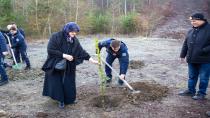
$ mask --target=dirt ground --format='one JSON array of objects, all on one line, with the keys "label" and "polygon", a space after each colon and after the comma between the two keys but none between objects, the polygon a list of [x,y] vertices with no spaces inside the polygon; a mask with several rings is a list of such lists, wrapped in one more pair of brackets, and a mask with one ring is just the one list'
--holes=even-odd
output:
[{"label": "dirt ground", "polygon": [[[205,118],[205,111],[210,110],[210,97],[208,94],[206,100],[202,101],[195,101],[188,97],[182,97],[177,95],[178,92],[186,88],[187,74],[187,65],[179,62],[178,58],[182,42],[174,39],[157,39],[152,38],[150,39],[141,37],[131,38],[126,38],[118,37],[128,45],[130,56],[130,66],[126,79],[136,90],[140,90],[141,92],[137,94],[132,94],[125,86],[120,88],[117,84],[117,79],[114,78],[111,86],[107,88],[105,96],[101,96],[99,86],[100,82],[97,65],[93,65],[86,61],[77,67],[77,95],[78,103],[73,105],[67,105],[64,110],[57,108],[57,102],[42,96],[43,80],[44,74],[40,69],[46,58],[46,49],[47,41],[37,41],[29,44],[29,56],[32,63],[33,69],[29,71],[20,71],[8,69],[8,71],[10,78],[10,83],[0,87],[0,109],[6,112],[8,117],[15,118],[23,118],[46,117],[51,118],[55,117],[72,118],[116,118],[114,117],[123,118],[153,118],[151,117],[160,118]],[[95,52],[93,36],[91,37],[79,37],[82,45],[91,55]],[[118,61],[115,61],[113,66],[117,71],[119,66]],[[105,53],[102,53],[102,57],[105,57]]]},{"label": "dirt ground", "polygon": [[[177,39],[183,38],[185,33],[191,26],[186,18],[194,12],[202,11],[206,0],[172,0],[172,4],[175,14],[167,18],[165,22],[158,27],[151,37],[165,37],[163,38],[146,38],[142,37],[126,38],[122,36],[114,37],[122,40],[127,44],[129,49],[130,63],[126,79],[135,89],[141,91],[139,94],[132,94],[125,86],[120,88],[117,84],[117,79],[114,78],[111,86],[106,88],[105,96],[101,96],[100,89],[100,80],[98,74],[98,67],[86,61],[77,67],[77,76],[76,80],[77,86],[77,97],[78,103],[76,104],[66,106],[65,109],[59,109],[56,102],[47,97],[43,97],[42,94],[44,74],[41,70],[41,67],[45,60],[47,55],[46,51],[47,41],[45,40],[39,40],[29,43],[28,54],[32,64],[32,70],[28,71],[7,69],[10,80],[9,84],[0,87],[0,117],[21,118],[105,118],[205,118],[205,112],[210,109],[210,89],[207,92],[206,100],[200,101],[193,100],[189,97],[178,96],[177,93],[181,90],[187,89],[187,64],[180,63],[179,59],[179,55],[183,41]],[[95,54],[95,49],[94,38],[102,39],[110,36],[96,35],[98,36],[78,36],[83,47],[91,54]],[[117,59],[112,66],[118,71],[119,65]],[[102,57],[107,56],[103,52]]]}]

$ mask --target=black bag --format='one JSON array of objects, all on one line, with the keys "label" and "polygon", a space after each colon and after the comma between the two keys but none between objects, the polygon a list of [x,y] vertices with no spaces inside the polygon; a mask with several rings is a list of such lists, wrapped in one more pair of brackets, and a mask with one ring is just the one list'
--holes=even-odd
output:
[{"label": "black bag", "polygon": [[66,59],[63,59],[57,63],[56,64],[54,68],[57,70],[60,70],[61,71],[66,69]]}]

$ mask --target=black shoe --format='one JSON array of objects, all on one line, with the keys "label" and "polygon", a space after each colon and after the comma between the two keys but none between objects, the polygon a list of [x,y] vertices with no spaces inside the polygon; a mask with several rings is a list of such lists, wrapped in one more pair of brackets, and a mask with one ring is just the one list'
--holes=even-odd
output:
[{"label": "black shoe", "polygon": [[32,68],[30,66],[26,66],[24,70],[30,70]]},{"label": "black shoe", "polygon": [[12,68],[12,65],[10,65],[6,63],[4,63],[4,67],[6,68],[9,67],[7,68]]},{"label": "black shoe", "polygon": [[118,79],[118,85],[122,86],[124,83],[122,80]]},{"label": "black shoe", "polygon": [[79,103],[78,102],[78,100],[76,100],[72,103],[75,104]]},{"label": "black shoe", "polygon": [[209,118],[210,116],[210,111],[207,111],[206,114]]},{"label": "black shoe", "polygon": [[106,81],[106,83],[111,83],[112,81],[112,79],[108,77]]},{"label": "black shoe", "polygon": [[7,80],[1,80],[0,82],[0,86],[7,84],[9,81]]},{"label": "black shoe", "polygon": [[65,105],[64,102],[59,102],[58,106],[60,109],[64,109]]},{"label": "black shoe", "polygon": [[198,94],[194,96],[193,95],[192,99],[197,100],[205,100],[205,95],[201,94]]},{"label": "black shoe", "polygon": [[178,95],[183,96],[194,96],[196,94],[191,92],[188,90],[184,90],[186,91],[182,91],[178,93]]}]

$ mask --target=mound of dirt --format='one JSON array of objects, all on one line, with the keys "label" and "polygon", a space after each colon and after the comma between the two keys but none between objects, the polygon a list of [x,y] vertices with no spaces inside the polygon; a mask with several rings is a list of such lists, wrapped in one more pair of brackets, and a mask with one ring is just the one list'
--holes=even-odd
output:
[{"label": "mound of dirt", "polygon": [[37,78],[40,77],[44,76],[44,73],[41,69],[37,68],[33,68],[29,70],[22,70],[24,69],[18,70],[12,69],[8,69],[7,72],[8,75],[10,80],[23,80],[30,79],[32,80]]},{"label": "mound of dirt", "polygon": [[136,60],[132,60],[128,63],[130,63],[129,66],[131,69],[139,69],[143,67],[144,66],[145,66],[144,62],[142,61]]},{"label": "mound of dirt", "polygon": [[88,106],[96,107],[106,109],[118,108],[122,105],[127,104],[139,104],[146,101],[151,101],[160,100],[164,97],[166,97],[168,92],[168,88],[165,86],[160,86],[162,85],[146,82],[134,82],[136,83],[131,83],[131,85],[135,90],[139,90],[142,92],[133,94],[127,87],[122,87],[114,86],[106,88],[106,91],[104,96],[100,95],[100,92],[97,91],[97,86],[91,86],[93,87],[87,86],[79,87],[79,92],[78,99],[83,101],[85,100],[86,101],[87,99]]},{"label": "mound of dirt", "polygon": [[131,93],[127,95],[128,99],[128,101],[132,103],[137,104],[143,101],[149,101],[160,100],[164,97],[166,97],[169,89],[165,86],[164,86],[157,84],[149,83],[141,82],[137,82],[135,83],[131,83],[131,87],[132,85],[136,90],[140,90],[141,92],[137,94],[133,94]]}]

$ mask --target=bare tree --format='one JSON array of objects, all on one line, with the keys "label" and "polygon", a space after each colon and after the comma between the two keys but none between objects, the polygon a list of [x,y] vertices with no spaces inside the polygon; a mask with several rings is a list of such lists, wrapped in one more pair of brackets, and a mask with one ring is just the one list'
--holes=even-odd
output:
[{"label": "bare tree", "polygon": [[127,0],[124,0],[124,14],[127,15]]},{"label": "bare tree", "polygon": [[36,2],[35,5],[36,3],[35,7],[36,15],[36,27],[38,32],[39,32],[39,28],[38,17],[38,0],[34,1]]},{"label": "bare tree", "polygon": [[106,3],[106,7],[108,10],[109,6],[109,0],[107,0]]},{"label": "bare tree", "polygon": [[76,0],[76,11],[75,22],[79,21],[78,20],[78,16],[79,4],[79,0]]}]

